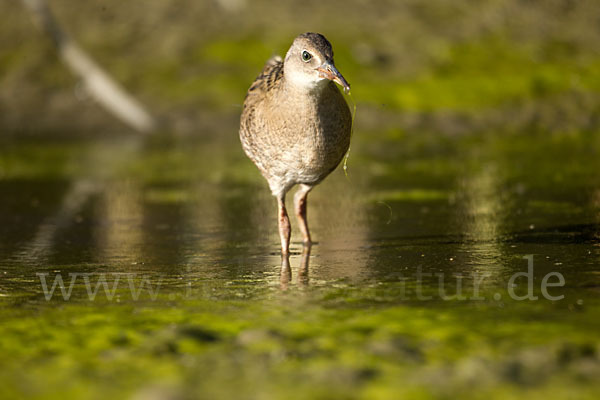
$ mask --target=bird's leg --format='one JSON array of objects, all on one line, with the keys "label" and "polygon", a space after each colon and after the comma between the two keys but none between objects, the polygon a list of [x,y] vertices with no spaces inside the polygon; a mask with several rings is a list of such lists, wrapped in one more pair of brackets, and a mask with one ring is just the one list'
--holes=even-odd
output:
[{"label": "bird's leg", "polygon": [[302,232],[304,245],[309,246],[312,244],[309,230],[307,220],[307,196],[311,189],[312,191],[312,186],[301,184],[300,187],[294,196],[295,210],[301,232]]},{"label": "bird's leg", "polygon": [[277,197],[278,205],[278,210],[279,232],[281,243],[281,250],[283,255],[286,256],[289,254],[289,245],[291,233],[291,227],[288,215],[286,210],[285,203],[285,194]]}]

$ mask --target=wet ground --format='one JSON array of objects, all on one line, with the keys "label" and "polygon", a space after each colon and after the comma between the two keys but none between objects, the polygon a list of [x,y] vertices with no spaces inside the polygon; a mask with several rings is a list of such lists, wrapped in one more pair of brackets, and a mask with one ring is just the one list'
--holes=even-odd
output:
[{"label": "wet ground", "polygon": [[255,167],[244,157],[236,137],[168,138],[105,140],[4,140],[0,160],[0,345],[0,397],[104,398],[108,396],[144,398],[231,398],[243,393],[245,398],[379,398],[402,395],[412,398],[520,398],[525,391],[530,398],[596,398],[600,373],[599,325],[600,255],[600,145],[597,136],[580,132],[560,135],[490,133],[457,137],[421,134],[359,132],[354,139],[346,176],[341,168],[309,195],[309,220],[316,245],[303,249],[293,220],[292,256],[286,261],[279,256],[275,202]]}]

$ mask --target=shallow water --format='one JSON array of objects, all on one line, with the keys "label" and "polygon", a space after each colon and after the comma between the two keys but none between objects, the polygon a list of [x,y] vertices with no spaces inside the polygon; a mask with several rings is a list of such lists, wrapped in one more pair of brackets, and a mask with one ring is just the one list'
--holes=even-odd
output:
[{"label": "shallow water", "polygon": [[[150,335],[185,324],[203,327],[220,339],[211,348],[202,332],[196,361],[177,358],[157,365],[177,366],[179,372],[169,371],[165,390],[229,397],[229,390],[195,385],[188,375],[205,371],[193,362],[236,358],[210,378],[217,383],[232,375],[234,386],[259,395],[251,381],[264,382],[281,362],[288,363],[286,379],[306,378],[305,387],[323,387],[323,393],[371,398],[392,384],[425,387],[432,376],[429,365],[440,356],[443,364],[478,360],[503,349],[515,354],[541,346],[582,346],[593,349],[588,374],[600,371],[597,331],[600,271],[600,144],[595,136],[581,133],[554,137],[490,134],[452,138],[429,135],[359,135],[354,139],[347,177],[340,168],[309,195],[309,221],[316,244],[308,251],[302,247],[294,219],[290,262],[279,257],[275,202],[254,166],[245,158],[235,137],[219,138],[79,141],[25,140],[3,142],[0,169],[0,301],[5,322],[2,348],[17,362],[41,362],[42,387],[66,386],[71,397],[93,397],[116,389],[93,374],[102,374],[104,361],[89,366],[92,377],[47,377],[61,363],[78,366],[81,360],[53,342],[65,335],[86,337],[96,327],[82,316],[100,319],[124,336],[140,333],[126,319],[139,322]],[[286,335],[338,323],[345,335],[361,324],[368,338],[399,329],[416,341],[417,354],[427,354],[431,341],[442,341],[422,363],[424,382],[406,374],[391,374],[399,360],[389,360],[381,368],[374,360],[357,362],[372,345],[341,338],[335,357],[317,356],[314,364],[299,368],[293,354],[267,361],[259,378],[240,372],[238,364],[257,362],[245,342],[294,348],[280,343]],[[526,374],[515,378],[491,368],[494,379],[482,385],[480,394],[509,384],[510,390],[534,383],[542,396],[554,391],[550,379],[583,379],[560,367],[545,374],[542,385]],[[321,371],[318,361],[335,370],[351,365],[358,375],[342,376],[338,389],[333,390],[308,371]],[[115,378],[120,393],[144,393],[147,375],[135,369]],[[6,393],[24,395],[33,379],[5,361],[4,381],[11,380]],[[95,347],[78,342],[92,359],[115,347],[113,342]],[[43,339],[29,349],[25,339],[34,325]],[[319,343],[329,335],[317,330],[305,335],[309,343]],[[59,276],[71,292],[49,291]],[[425,325],[450,332],[440,336],[432,330],[418,339]],[[452,375],[445,387],[469,383]],[[91,378],[93,394],[77,388]],[[384,346],[378,351],[386,357],[399,349]],[[534,300],[518,300],[527,294],[529,279]],[[407,319],[391,323],[385,312]],[[147,314],[148,310],[165,314],[163,321]],[[553,273],[545,283],[555,284],[542,291],[543,277]],[[464,342],[480,329],[472,347]],[[582,394],[593,393],[593,386],[583,385]],[[362,390],[351,394],[342,391],[344,386]],[[270,382],[270,394],[277,393],[278,383]],[[433,315],[445,315],[449,320],[434,321]],[[135,341],[126,351],[141,351]],[[416,311],[418,322],[410,320],[410,310]],[[136,364],[126,357],[119,366]],[[545,341],[539,338],[540,332],[551,332]],[[37,388],[35,394],[47,395],[46,389]],[[493,329],[506,319],[504,330]],[[437,395],[428,388],[424,397]],[[300,385],[299,395],[310,393]],[[236,352],[226,347],[241,346]]]},{"label": "shallow water", "polygon": [[[586,138],[494,137],[483,139],[411,138],[383,141],[379,145],[355,143],[347,178],[340,169],[310,195],[310,222],[317,244],[311,249],[308,279],[318,286],[341,282],[359,285],[395,281],[414,272],[470,275],[472,271],[489,271],[492,280],[501,282],[528,265],[523,256],[534,255],[536,272],[560,271],[570,287],[595,282],[599,256],[600,220],[600,161],[595,146],[588,146]],[[159,140],[142,144],[133,140],[67,144],[61,143],[18,142],[5,145],[1,184],[2,250],[3,291],[9,298],[12,291],[31,290],[30,284],[20,285],[36,272],[133,272],[225,282],[243,280],[255,287],[278,285],[280,264],[274,202],[261,178],[234,140]],[[297,230],[293,232],[291,264],[294,270],[300,264],[302,248]]]}]

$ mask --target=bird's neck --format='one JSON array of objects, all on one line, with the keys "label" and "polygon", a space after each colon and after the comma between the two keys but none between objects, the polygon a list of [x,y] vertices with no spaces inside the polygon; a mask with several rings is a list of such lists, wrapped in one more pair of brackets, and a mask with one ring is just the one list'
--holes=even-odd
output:
[{"label": "bird's neck", "polygon": [[318,98],[322,96],[328,88],[330,81],[325,79],[317,81],[309,81],[298,79],[289,78],[284,75],[284,89],[282,92],[284,96],[298,98],[306,97],[311,98]]}]

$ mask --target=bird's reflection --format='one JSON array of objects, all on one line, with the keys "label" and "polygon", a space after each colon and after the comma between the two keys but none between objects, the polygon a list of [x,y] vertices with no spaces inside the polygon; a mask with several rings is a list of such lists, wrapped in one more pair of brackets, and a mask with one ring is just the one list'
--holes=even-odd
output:
[{"label": "bird's reflection", "polygon": [[[302,250],[301,257],[300,265],[298,271],[298,277],[297,281],[298,285],[303,287],[308,286],[309,282],[309,264],[311,249],[311,245],[304,245]],[[292,279],[292,274],[290,264],[290,259],[289,252],[287,255],[283,255],[282,259],[280,281],[280,285],[282,290],[287,290]]]}]

